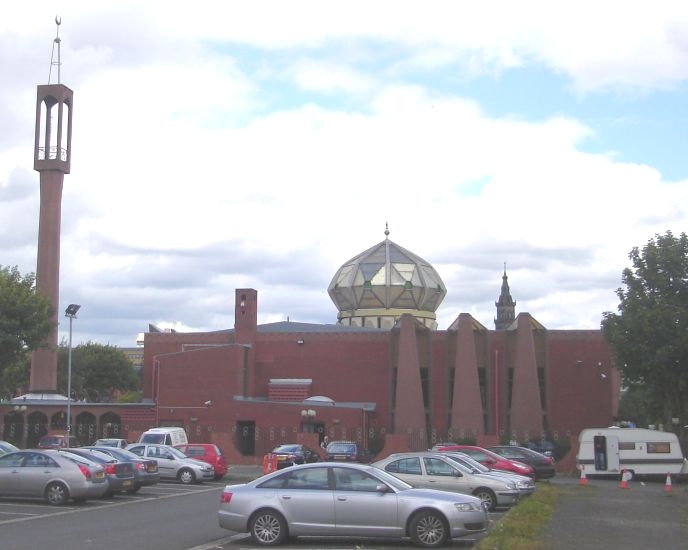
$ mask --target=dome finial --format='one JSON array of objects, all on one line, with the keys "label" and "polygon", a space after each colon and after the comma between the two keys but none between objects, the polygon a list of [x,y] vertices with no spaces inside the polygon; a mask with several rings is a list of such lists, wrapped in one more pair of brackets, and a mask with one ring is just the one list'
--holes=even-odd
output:
[{"label": "dome finial", "polygon": [[386,237],[387,238],[388,238],[390,231],[389,233],[388,225],[387,221],[385,224],[386,228],[384,233]]}]

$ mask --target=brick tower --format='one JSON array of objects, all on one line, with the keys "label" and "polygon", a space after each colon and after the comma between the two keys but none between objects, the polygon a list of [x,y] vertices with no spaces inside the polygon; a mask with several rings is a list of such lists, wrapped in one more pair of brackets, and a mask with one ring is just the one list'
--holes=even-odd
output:
[{"label": "brick tower", "polygon": [[[29,392],[34,393],[53,393],[57,391],[57,353],[59,290],[61,204],[64,175],[70,173],[73,94],[72,90],[60,83],[60,44],[59,31],[60,19],[56,17],[57,35],[54,41],[51,68],[57,66],[57,84],[50,84],[50,75],[47,85],[38,85],[37,91],[34,160],[34,169],[40,173],[40,206],[36,280],[37,289],[49,299],[54,309],[53,319],[55,324],[46,341],[46,348],[32,352]],[[58,57],[55,61],[55,49]]]}]

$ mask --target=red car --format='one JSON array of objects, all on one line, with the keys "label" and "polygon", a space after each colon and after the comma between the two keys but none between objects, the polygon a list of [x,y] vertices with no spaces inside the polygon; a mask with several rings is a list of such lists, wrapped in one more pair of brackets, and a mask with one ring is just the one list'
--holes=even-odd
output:
[{"label": "red car", "polygon": [[432,451],[459,451],[469,456],[487,467],[491,469],[507,471],[534,478],[535,474],[533,467],[518,461],[509,459],[499,455],[491,451],[480,447],[468,445],[448,444],[440,444],[433,447]]},{"label": "red car", "polygon": [[213,466],[214,472],[214,478],[216,481],[222,479],[226,474],[228,470],[228,465],[225,456],[220,448],[216,444],[193,443],[188,443],[174,446],[188,457],[206,462]]},{"label": "red car", "polygon": [[[75,436],[69,436],[69,439],[64,435],[44,435],[39,441],[37,447],[40,449],[55,449],[71,447],[72,448],[79,447],[79,444]],[[67,443],[69,441],[69,446]]]}]

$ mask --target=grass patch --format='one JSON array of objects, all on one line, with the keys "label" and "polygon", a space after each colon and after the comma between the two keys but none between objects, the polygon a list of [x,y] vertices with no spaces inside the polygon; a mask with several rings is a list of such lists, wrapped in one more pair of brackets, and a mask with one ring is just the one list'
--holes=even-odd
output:
[{"label": "grass patch", "polygon": [[553,484],[538,484],[537,490],[529,497],[520,501],[518,505],[509,510],[493,528],[491,532],[474,547],[478,550],[543,550],[547,547],[537,539],[543,527],[547,525],[554,510],[554,505],[556,501],[563,492],[562,488]]}]

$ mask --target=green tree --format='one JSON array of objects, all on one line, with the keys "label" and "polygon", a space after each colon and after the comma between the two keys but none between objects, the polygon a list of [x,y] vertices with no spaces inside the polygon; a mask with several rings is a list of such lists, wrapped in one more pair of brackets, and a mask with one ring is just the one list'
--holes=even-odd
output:
[{"label": "green tree", "polygon": [[[114,389],[124,392],[140,390],[140,380],[134,369],[133,363],[121,350],[114,346],[98,344],[93,342],[78,345],[72,349],[72,396],[76,399],[84,399],[90,402],[111,402]],[[67,391],[68,348],[61,344],[58,353],[58,387],[60,392],[66,395]]]},{"label": "green tree", "polygon": [[17,267],[6,267],[0,266],[0,373],[8,366],[23,358],[28,351],[39,349],[45,346],[46,339],[55,325],[55,321],[52,318],[54,311],[51,303],[42,293],[38,292],[35,286],[35,275],[32,273],[22,276]]},{"label": "green tree", "polygon": [[22,356],[17,358],[13,363],[5,367],[0,373],[0,399],[8,400],[22,392],[19,391],[20,389],[25,390],[29,387],[30,377],[31,353],[25,352]]},{"label": "green tree", "polygon": [[619,300],[618,313],[607,312],[603,314],[602,328],[605,339],[610,343],[617,367],[626,386],[644,396],[645,413],[656,421],[670,427],[672,418],[679,417],[685,424],[688,419],[688,237],[684,232],[677,238],[669,231],[664,235],[656,235],[641,249],[634,247],[629,255],[633,267],[624,269],[621,280],[626,287],[617,289]]}]

